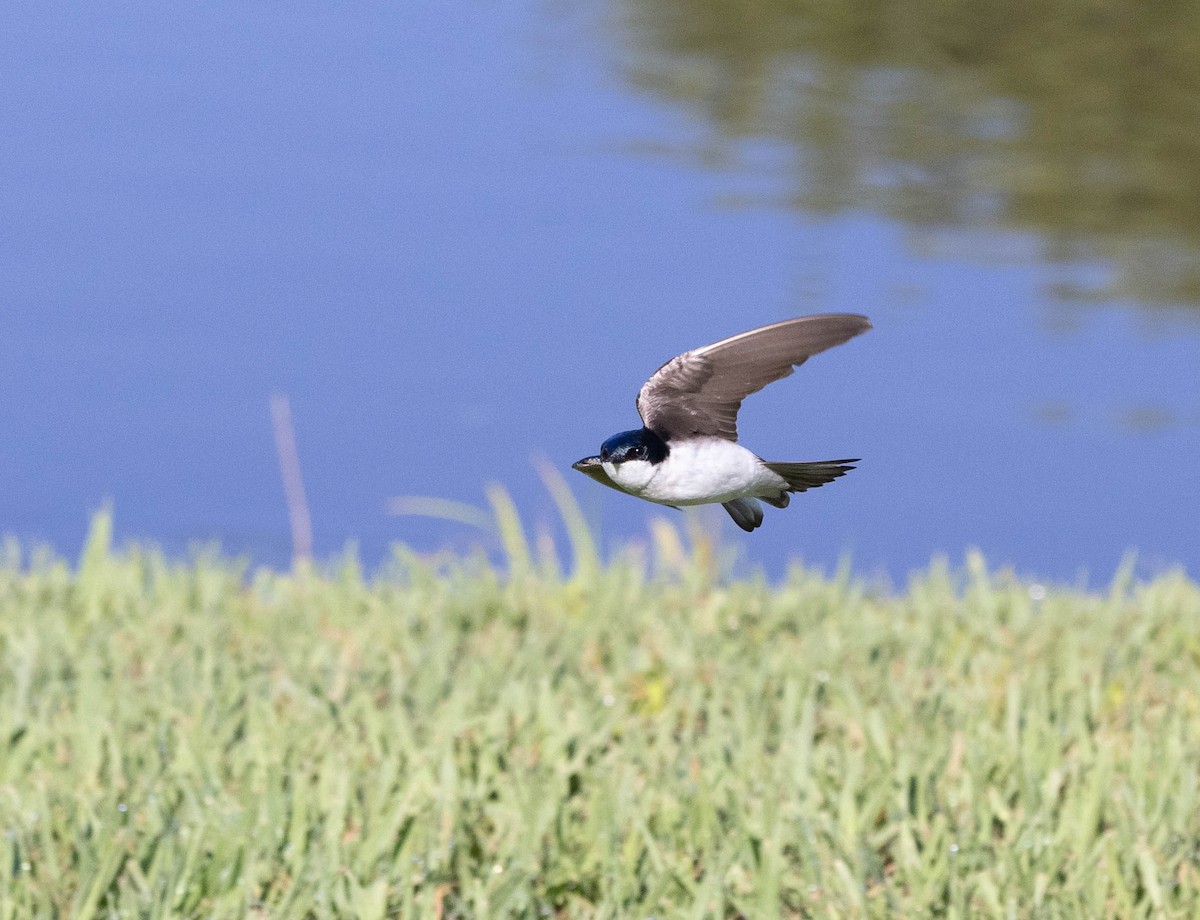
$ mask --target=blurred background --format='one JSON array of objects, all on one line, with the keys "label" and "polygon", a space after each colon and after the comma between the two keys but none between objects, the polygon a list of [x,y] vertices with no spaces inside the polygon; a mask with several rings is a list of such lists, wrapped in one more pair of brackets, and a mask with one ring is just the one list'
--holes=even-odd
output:
[{"label": "blurred background", "polygon": [[792,315],[836,310],[868,313],[876,328],[746,402],[742,440],[769,460],[864,458],[846,479],[801,497],[748,536],[719,512],[701,519],[771,575],[793,560],[902,576],[940,552],[958,561],[969,545],[1031,577],[1106,580],[1129,548],[1147,573],[1178,563],[1200,573],[1200,9],[1194,2],[1015,3],[657,0],[519,3],[65,3],[15,0],[0,12],[0,531],[77,553],[91,511],[111,499],[119,538],[151,541],[176,554],[203,540],[266,564],[287,564],[291,541],[268,404],[273,392],[289,396],[319,557],[353,544],[371,566],[398,540],[423,551],[472,545],[481,535],[463,524],[387,514],[390,496],[429,495],[482,505],[487,482],[503,483],[531,523],[559,526],[533,461],[544,457],[565,473],[608,547],[645,537],[650,516],[671,513],[603,489],[568,468],[613,432],[638,426],[634,394],[657,365],[685,349]]}]

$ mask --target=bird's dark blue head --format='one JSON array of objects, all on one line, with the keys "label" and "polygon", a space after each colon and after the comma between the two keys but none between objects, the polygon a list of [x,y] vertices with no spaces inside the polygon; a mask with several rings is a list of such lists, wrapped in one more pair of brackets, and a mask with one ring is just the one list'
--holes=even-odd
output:
[{"label": "bird's dark blue head", "polygon": [[630,460],[644,460],[654,463],[659,463],[667,456],[669,449],[665,441],[654,432],[646,428],[619,433],[609,438],[602,444],[599,456],[601,462],[621,463]]}]

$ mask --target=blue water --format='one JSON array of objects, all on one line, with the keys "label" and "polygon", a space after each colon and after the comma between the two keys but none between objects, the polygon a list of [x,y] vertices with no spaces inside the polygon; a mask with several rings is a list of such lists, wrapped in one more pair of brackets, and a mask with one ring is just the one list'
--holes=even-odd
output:
[{"label": "blue water", "polygon": [[[1151,573],[1178,563],[1200,574],[1200,327],[1194,307],[1160,310],[1130,300],[1076,306],[1055,297],[1064,277],[1104,272],[1106,267],[1045,262],[1034,231],[921,229],[863,207],[817,213],[778,204],[772,172],[671,155],[713,130],[667,99],[630,87],[615,64],[620,38],[601,18],[539,4],[152,4],[101,2],[83,8],[19,2],[0,12],[0,214],[0,530],[77,553],[91,511],[111,500],[120,538],[153,541],[175,554],[202,540],[274,565],[289,558],[288,522],[267,405],[272,392],[290,397],[319,556],[352,544],[373,564],[398,540],[424,551],[480,539],[466,526],[385,513],[391,495],[430,495],[483,505],[486,482],[505,484],[532,525],[556,515],[531,461],[543,456],[565,472],[608,545],[645,537],[656,508],[603,489],[568,469],[613,432],[638,425],[632,399],[648,374],[678,351],[804,312],[866,312],[877,328],[747,401],[740,426],[744,443],[768,459],[864,458],[849,477],[801,497],[748,536],[718,514],[702,518],[751,565],[778,574],[791,558],[829,566],[848,553],[857,570],[902,576],[941,552],[958,561],[968,546],[1031,577],[1105,580],[1130,548]],[[753,163],[783,158],[776,141],[748,138],[741,145]]]}]

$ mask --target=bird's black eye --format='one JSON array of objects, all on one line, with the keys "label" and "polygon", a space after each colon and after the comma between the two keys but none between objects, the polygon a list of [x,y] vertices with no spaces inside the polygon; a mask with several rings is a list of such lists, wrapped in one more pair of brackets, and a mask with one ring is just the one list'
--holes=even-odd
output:
[{"label": "bird's black eye", "polygon": [[632,459],[642,459],[645,454],[645,450],[644,446],[638,445],[629,449],[628,453],[628,457]]}]

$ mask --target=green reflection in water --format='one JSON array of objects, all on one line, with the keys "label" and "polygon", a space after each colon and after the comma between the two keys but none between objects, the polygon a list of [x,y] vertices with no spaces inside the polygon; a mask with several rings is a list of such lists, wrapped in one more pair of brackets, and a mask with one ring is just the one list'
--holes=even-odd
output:
[{"label": "green reflection in water", "polygon": [[716,131],[700,154],[706,161],[737,162],[741,140],[758,137],[782,140],[788,152],[786,203],[817,213],[865,206],[921,227],[1034,230],[1045,243],[1044,257],[1063,262],[1098,259],[1111,266],[1111,276],[1098,283],[1062,284],[1058,297],[1129,297],[1152,303],[1200,304],[1200,3],[1105,0],[849,2],[834,0],[625,0],[619,8],[625,71],[632,84],[700,112]]}]

